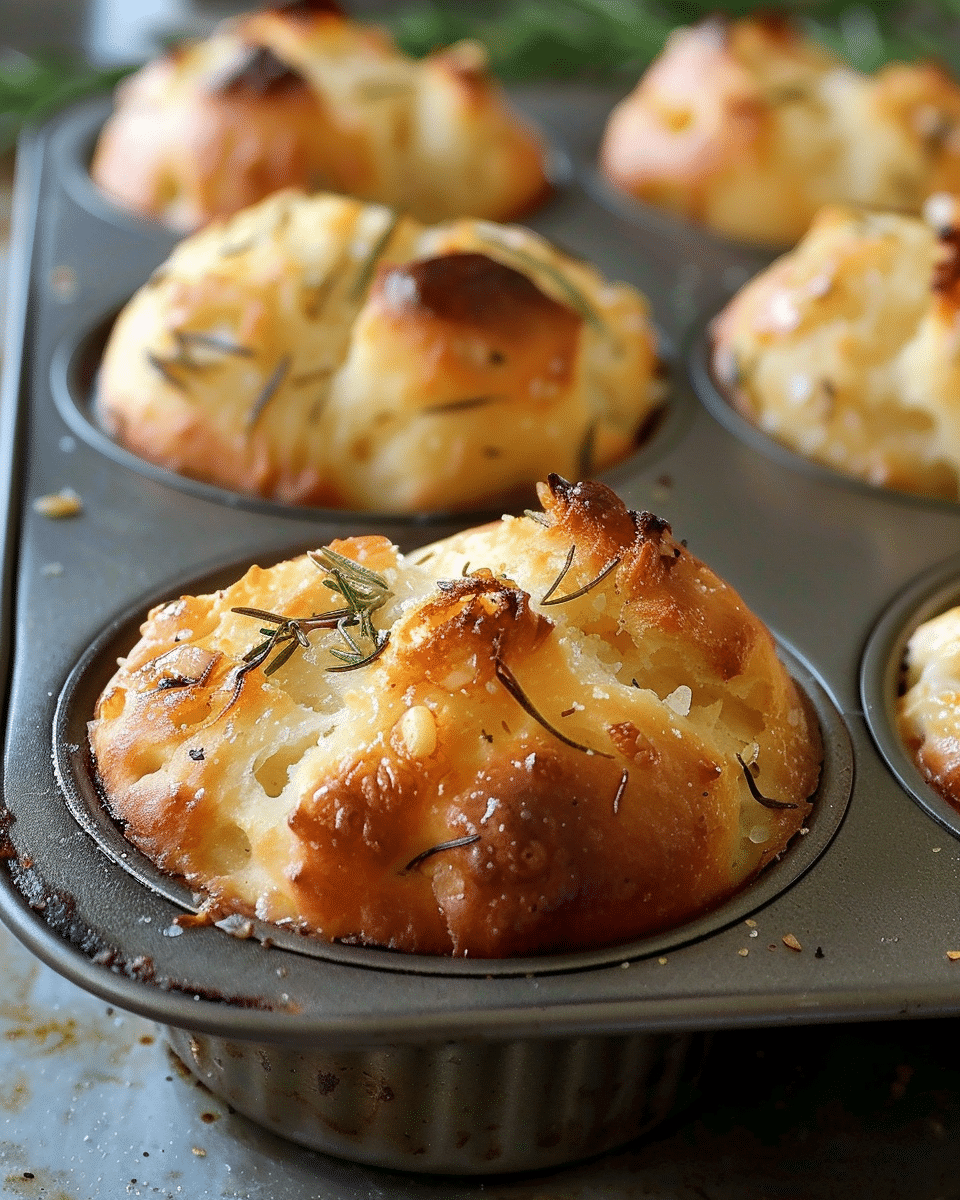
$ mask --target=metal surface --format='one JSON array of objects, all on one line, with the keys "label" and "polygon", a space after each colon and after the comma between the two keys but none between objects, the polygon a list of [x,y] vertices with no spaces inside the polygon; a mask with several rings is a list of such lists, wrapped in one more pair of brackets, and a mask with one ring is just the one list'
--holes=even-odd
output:
[{"label": "metal surface", "polygon": [[[875,750],[861,710],[858,676],[862,648],[877,618],[903,586],[960,547],[960,518],[954,508],[875,493],[788,467],[737,437],[697,406],[652,460],[619,468],[610,477],[630,504],[655,510],[756,608],[831,695],[852,737],[856,775],[849,815],[825,854],[797,883],[753,915],[754,927],[738,923],[670,952],[566,974],[473,981],[469,1004],[461,980],[393,973],[387,989],[359,966],[330,973],[319,987],[307,961],[289,955],[290,1040],[319,1024],[331,1036],[364,1041],[428,1028],[437,1039],[469,1028],[479,1037],[630,1029],[688,1029],[955,1013],[958,979],[946,952],[960,942],[955,900],[960,853],[957,841],[905,792]],[[193,497],[106,458],[67,427],[52,402],[48,371],[56,349],[87,314],[93,323],[123,300],[165,254],[172,241],[158,231],[88,212],[61,181],[70,168],[68,119],[24,155],[21,208],[42,192],[41,237],[17,248],[29,271],[31,304],[18,292],[18,314],[29,313],[26,370],[7,373],[6,420],[19,391],[29,418],[29,450],[12,476],[20,536],[15,652],[5,783],[20,890],[6,889],[3,915],[29,944],[68,976],[137,1011],[154,1010],[134,957],[97,966],[89,955],[109,948],[119,899],[111,866],[80,827],[50,823],[59,795],[46,753],[56,697],[74,662],[109,619],[163,583],[231,557],[269,555],[331,536],[311,515],[266,515]],[[572,187],[535,222],[544,232],[650,294],[660,322],[678,344],[691,318],[709,309],[753,268],[734,247],[704,251],[686,230],[669,239],[661,221],[646,228],[601,207],[583,190]],[[213,965],[210,991],[193,990],[190,975],[176,980],[165,1019],[199,1029],[223,1027],[221,996],[239,986],[219,930],[191,931],[192,955]],[[173,906],[146,893],[123,917],[123,934],[146,957],[176,972],[179,939],[165,938]],[[561,127],[576,155],[595,135],[604,99],[574,92],[527,97],[544,119]],[[356,1180],[362,1194],[421,1194],[424,1187],[306,1158],[325,1176],[323,1195],[344,1195]],[[69,485],[82,495],[85,513],[72,522],[50,523],[32,512],[31,499]],[[609,1164],[565,1176],[570,1188],[628,1187]],[[258,1031],[257,1011],[239,1008],[231,1033]],[[76,908],[56,908],[77,873],[82,876]],[[302,1191],[257,1192],[251,1177],[235,1195],[303,1195]],[[265,962],[242,987],[250,1000]],[[22,857],[35,849],[44,862],[25,868]],[[245,1149],[268,1137],[245,1129]],[[792,933],[804,949],[791,951],[780,939]],[[277,1161],[272,1138],[260,1164]],[[67,949],[61,933],[80,943]]]}]

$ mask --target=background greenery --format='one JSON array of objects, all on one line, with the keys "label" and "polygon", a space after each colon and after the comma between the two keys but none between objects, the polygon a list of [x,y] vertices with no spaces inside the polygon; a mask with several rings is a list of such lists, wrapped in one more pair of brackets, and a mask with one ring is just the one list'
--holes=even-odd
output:
[{"label": "background greenery", "polygon": [[[741,0],[525,0],[485,0],[466,6],[434,0],[415,0],[393,19],[393,28],[401,44],[416,54],[463,36],[479,37],[490,49],[497,71],[506,79],[590,76],[616,79],[634,77],[658,53],[671,29],[720,10],[735,16],[771,8],[771,0],[763,4]],[[838,0],[781,0],[779,7],[791,13],[861,70],[873,70],[889,59],[938,58],[960,75],[960,0],[875,0],[872,4]]]},{"label": "background greenery", "polygon": [[[507,81],[584,78],[630,83],[659,51],[671,29],[720,9],[735,16],[771,6],[742,0],[474,0],[468,5],[456,0],[415,0],[391,6],[386,21],[405,50],[419,55],[463,37],[478,37],[490,50],[495,70]],[[812,34],[831,45],[860,70],[871,70],[891,59],[937,58],[960,77],[960,0],[876,0],[872,3],[852,3],[848,0],[786,0],[780,5],[810,27]],[[10,52],[0,55],[0,151],[12,144],[23,121],[42,118],[57,108],[89,92],[112,86],[123,72],[99,72],[80,62],[51,57],[37,58]]]}]

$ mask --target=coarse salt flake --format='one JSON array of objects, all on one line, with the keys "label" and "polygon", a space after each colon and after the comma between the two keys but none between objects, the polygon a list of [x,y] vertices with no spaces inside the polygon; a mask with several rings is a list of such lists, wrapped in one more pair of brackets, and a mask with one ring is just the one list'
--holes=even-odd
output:
[{"label": "coarse salt flake", "polygon": [[664,699],[664,704],[679,716],[687,716],[690,712],[692,700],[692,691],[688,685],[680,685]]}]

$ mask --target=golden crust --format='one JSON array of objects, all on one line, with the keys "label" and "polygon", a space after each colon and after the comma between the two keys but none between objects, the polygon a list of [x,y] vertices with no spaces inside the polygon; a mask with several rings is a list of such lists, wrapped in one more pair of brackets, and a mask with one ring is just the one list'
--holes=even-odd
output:
[{"label": "golden crust", "polygon": [[823,210],[799,245],[742,288],[713,324],[715,374],[739,410],[768,434],[805,456],[872,483],[910,492],[957,499],[960,476],[960,369],[956,353],[956,323],[960,300],[958,285],[960,212],[954,200],[942,194],[928,202],[928,221],[904,215],[833,208]]},{"label": "golden crust", "polygon": [[920,625],[908,642],[905,665],[905,690],[898,702],[898,724],[901,737],[925,778],[954,808],[960,809],[960,608],[953,608]]},{"label": "golden crust", "polygon": [[423,953],[492,957],[572,950],[621,942],[681,923],[717,905],[780,853],[804,822],[819,772],[820,738],[811,710],[776,657],[773,639],[735,593],[673,538],[665,521],[628,511],[607,487],[552,478],[541,489],[544,517],[506,518],[403,557],[383,538],[368,536],[334,543],[332,550],[380,575],[391,594],[372,613],[373,630],[353,629],[360,654],[378,644],[374,659],[348,672],[332,672],[346,643],[338,630],[304,626],[307,643],[271,671],[270,650],[249,661],[265,619],[327,613],[341,602],[309,557],[250,571],[233,586],[213,596],[186,597],[155,609],[97,705],[89,736],[102,789],[129,837],[163,868],[207,893],[216,911],[252,914],[327,938]]},{"label": "golden crust", "polygon": [[615,186],[642,200],[665,207],[728,236],[759,243],[793,243],[804,233],[818,208],[827,203],[853,203],[918,213],[926,197],[939,190],[960,190],[960,87],[935,65],[891,64],[871,77],[856,72],[781,19],[751,18],[736,21],[715,17],[676,32],[635,89],[611,114],[601,147],[600,168]]},{"label": "golden crust", "polygon": [[628,454],[661,398],[655,339],[644,298],[626,285],[609,285],[592,267],[568,258],[531,231],[468,220],[433,227],[342,197],[282,193],[185,241],[121,313],[107,347],[100,377],[98,403],[101,422],[124,446],[167,469],[238,491],[296,503],[385,511],[422,511],[498,502],[554,469],[574,475],[600,468]]},{"label": "golden crust", "polygon": [[542,201],[548,189],[544,148],[536,135],[510,107],[488,71],[484,50],[474,43],[461,43],[417,62],[400,53],[383,31],[348,20],[331,5],[297,5],[256,13],[225,23],[207,40],[178,48],[127,79],[117,91],[115,110],[102,129],[91,164],[92,180],[119,205],[187,232],[235,212],[284,187],[340,192],[391,206],[430,222],[468,215],[494,219],[514,218]]}]

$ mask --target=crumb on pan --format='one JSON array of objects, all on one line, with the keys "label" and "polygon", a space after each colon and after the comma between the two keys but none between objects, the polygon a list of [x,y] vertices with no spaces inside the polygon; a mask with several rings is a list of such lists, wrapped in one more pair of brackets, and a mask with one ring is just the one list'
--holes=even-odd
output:
[{"label": "crumb on pan", "polygon": [[81,498],[75,490],[69,487],[64,487],[57,492],[40,496],[34,499],[32,506],[34,511],[40,515],[52,519],[62,519],[76,516],[82,513],[83,507]]}]

